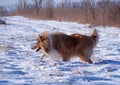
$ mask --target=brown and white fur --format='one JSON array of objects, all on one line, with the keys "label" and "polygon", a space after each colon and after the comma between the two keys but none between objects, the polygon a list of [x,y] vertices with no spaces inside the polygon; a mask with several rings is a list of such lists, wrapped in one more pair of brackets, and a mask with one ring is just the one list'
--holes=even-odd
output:
[{"label": "brown and white fur", "polygon": [[98,35],[96,29],[93,29],[90,35],[90,36],[79,34],[72,34],[68,35],[60,32],[56,32],[52,33],[44,32],[38,35],[37,41],[35,45],[31,48],[34,49],[32,50],[37,49],[36,51],[42,50],[43,54],[44,55],[40,58],[43,58],[45,56],[57,56],[61,57],[63,61],[68,61],[73,57],[78,57],[83,61],[90,63],[92,63],[91,56],[93,52],[94,47],[95,48],[98,41]]}]

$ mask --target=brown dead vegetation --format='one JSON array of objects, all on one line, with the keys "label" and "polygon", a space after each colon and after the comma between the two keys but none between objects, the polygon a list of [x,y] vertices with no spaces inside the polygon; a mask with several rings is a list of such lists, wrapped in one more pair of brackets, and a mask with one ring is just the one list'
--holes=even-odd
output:
[{"label": "brown dead vegetation", "polygon": [[27,3],[27,0],[19,0],[21,1],[16,11],[10,13],[9,15],[20,15],[32,18],[43,19],[49,19],[58,20],[63,21],[61,20],[68,21],[73,21],[83,23],[88,23],[98,25],[118,26],[120,27],[120,1],[113,2],[109,0],[101,0],[98,2],[97,2],[94,0],[84,0],[81,2],[72,2],[65,0],[64,1],[60,3],[55,5],[56,4],[52,1],[54,0],[47,0],[44,5],[44,7],[42,6],[42,2],[45,0],[34,0],[34,4],[32,5]]}]

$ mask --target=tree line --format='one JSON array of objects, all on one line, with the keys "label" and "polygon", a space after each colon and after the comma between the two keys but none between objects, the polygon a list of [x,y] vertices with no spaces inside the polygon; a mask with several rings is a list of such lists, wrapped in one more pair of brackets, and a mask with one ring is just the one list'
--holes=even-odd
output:
[{"label": "tree line", "polygon": [[[96,0],[82,0],[74,2],[73,2],[69,0],[63,0],[62,2],[58,3],[54,2],[54,0],[32,0],[32,3],[30,3],[26,0],[19,0],[19,4],[16,6],[16,10],[13,11],[8,13],[10,15],[20,15],[34,18],[41,19],[51,19],[58,20],[63,21],[61,20],[70,21],[74,21],[84,23],[89,23],[93,24],[100,25],[120,26],[120,1],[104,0],[100,0],[96,2]],[[0,15],[5,15],[6,12],[7,11],[0,7]]]}]

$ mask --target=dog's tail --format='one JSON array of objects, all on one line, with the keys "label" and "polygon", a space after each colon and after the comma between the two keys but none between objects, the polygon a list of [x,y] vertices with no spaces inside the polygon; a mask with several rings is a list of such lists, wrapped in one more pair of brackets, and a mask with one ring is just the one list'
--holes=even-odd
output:
[{"label": "dog's tail", "polygon": [[98,34],[96,29],[93,29],[90,35],[94,42],[94,46],[96,46],[97,43],[99,38]]}]

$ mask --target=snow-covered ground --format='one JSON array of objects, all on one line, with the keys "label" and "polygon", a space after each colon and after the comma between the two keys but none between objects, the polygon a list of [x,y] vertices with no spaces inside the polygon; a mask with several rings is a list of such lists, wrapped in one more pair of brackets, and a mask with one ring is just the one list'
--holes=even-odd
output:
[{"label": "snow-covered ground", "polygon": [[[44,31],[48,31],[53,32],[57,31],[67,33],[65,34],[75,33],[79,33],[89,35],[91,29],[88,24],[85,25],[76,23],[66,22],[53,21],[45,20],[35,20],[18,16],[14,16],[12,17],[4,17],[3,19],[7,21],[8,25],[0,25],[0,85],[120,85],[120,28],[110,27],[102,27],[104,26],[95,27],[98,31],[100,38],[97,46],[94,50],[94,54],[92,55],[92,59],[94,62],[94,64],[89,64],[81,62],[80,63],[78,59],[73,59],[69,62],[65,62],[53,61],[50,59],[44,58],[40,63],[39,58],[42,54],[42,52],[40,52],[36,53],[35,51],[31,50],[31,48],[34,44],[38,34]],[[56,65],[53,63],[57,63]]]}]

